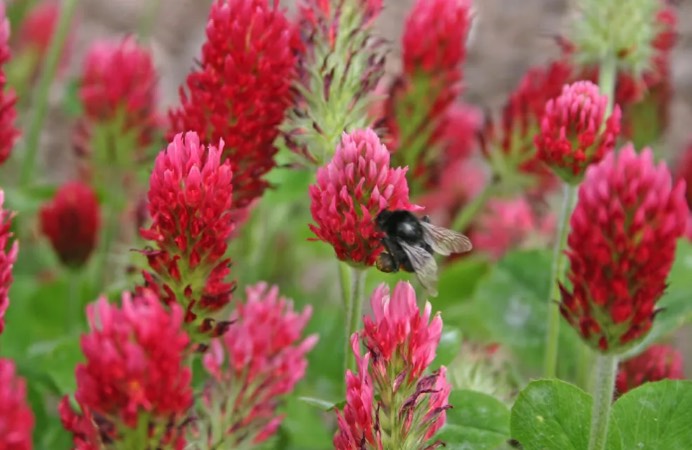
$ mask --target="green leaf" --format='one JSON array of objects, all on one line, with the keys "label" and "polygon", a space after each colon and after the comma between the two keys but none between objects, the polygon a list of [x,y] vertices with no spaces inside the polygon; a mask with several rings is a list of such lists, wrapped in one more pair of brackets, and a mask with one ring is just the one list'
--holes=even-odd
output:
[{"label": "green leaf", "polygon": [[[493,340],[512,350],[515,355],[527,368],[541,368],[545,342],[552,253],[548,251],[531,250],[508,253],[489,273],[481,282],[474,297],[475,306],[478,311],[478,317],[483,318]],[[560,332],[560,355],[561,373],[573,373],[573,365],[576,358],[571,356],[576,354],[579,343],[577,336],[563,320]]]},{"label": "green leaf", "polygon": [[676,258],[667,280],[668,286],[665,293],[656,306],[663,310],[656,315],[652,329],[645,339],[627,353],[623,358],[628,358],[642,352],[652,343],[664,336],[674,332],[685,324],[692,322],[692,301],[690,301],[690,292],[692,292],[692,278],[690,274],[692,270],[692,243],[686,240],[681,239],[678,244],[676,252]]},{"label": "green leaf", "polygon": [[522,444],[524,450],[586,450],[588,445],[592,401],[589,395],[573,385],[559,380],[538,380],[531,383],[521,391],[514,405],[511,415],[511,436]]},{"label": "green leaf", "polygon": [[670,450],[677,449],[688,449],[692,447],[692,381],[665,380],[658,382],[645,384],[627,393],[617,400],[612,411],[610,430],[611,434],[616,433],[621,441],[622,449]]},{"label": "green leaf", "polygon": [[298,397],[298,401],[299,400],[305,403],[316,407],[324,411],[331,411],[336,405],[335,403],[325,400],[317,398],[311,397]]},{"label": "green leaf", "polygon": [[446,443],[446,448],[453,450],[471,449],[476,450],[493,450],[509,439],[509,427],[510,415],[507,406],[491,396],[481,393],[468,390],[455,390],[450,394],[449,403],[453,408],[447,411],[447,418],[444,426],[436,437]]}]

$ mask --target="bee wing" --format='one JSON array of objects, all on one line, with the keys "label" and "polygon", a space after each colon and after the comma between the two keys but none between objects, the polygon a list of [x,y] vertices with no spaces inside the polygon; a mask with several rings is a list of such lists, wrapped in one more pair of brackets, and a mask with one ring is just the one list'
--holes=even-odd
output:
[{"label": "bee wing", "polygon": [[442,227],[434,225],[428,222],[421,221],[424,231],[423,236],[425,241],[435,252],[445,256],[455,253],[462,253],[472,250],[472,243],[468,237],[458,232]]},{"label": "bee wing", "polygon": [[436,283],[437,285],[437,265],[433,255],[421,247],[413,246],[401,241],[399,243],[409,259],[418,279],[431,296],[437,296]]}]

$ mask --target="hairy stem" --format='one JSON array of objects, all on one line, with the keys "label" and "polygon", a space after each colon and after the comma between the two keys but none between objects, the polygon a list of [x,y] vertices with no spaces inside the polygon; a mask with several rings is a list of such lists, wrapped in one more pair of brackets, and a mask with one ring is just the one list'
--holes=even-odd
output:
[{"label": "hairy stem", "polygon": [[613,112],[615,87],[617,71],[616,57],[610,57],[602,61],[599,70],[599,84],[598,82],[600,93],[609,97],[605,114],[606,119]]},{"label": "hairy stem", "polygon": [[454,220],[451,228],[455,230],[464,231],[483,208],[491,197],[496,186],[496,182],[491,182],[485,185],[482,191],[475,196],[464,208],[457,216]]},{"label": "hairy stem", "polygon": [[355,370],[355,357],[350,350],[350,339],[352,334],[358,330],[361,320],[364,293],[365,275],[366,273],[364,269],[355,268],[351,268],[350,280],[351,284],[350,293],[346,306],[347,315],[345,343],[345,369]]},{"label": "hairy stem", "polygon": [[569,221],[576,198],[576,187],[569,184],[564,184],[564,189],[562,211],[559,222],[557,240],[555,241],[552,267],[550,279],[550,292],[548,300],[548,323],[546,337],[546,349],[544,363],[544,373],[545,377],[550,378],[555,377],[559,343],[559,334],[560,318],[559,305],[555,302],[558,298],[560,293],[559,288],[559,283],[564,271],[566,259],[564,252],[566,246],[569,227]]},{"label": "hairy stem", "polygon": [[588,450],[602,450],[606,449],[606,445],[610,411],[613,398],[615,379],[617,368],[617,357],[613,355],[598,354],[594,368],[593,389],[593,402],[590,435]]},{"label": "hairy stem", "polygon": [[79,0],[65,0],[62,4],[59,20],[53,37],[48,48],[44,66],[41,72],[36,91],[33,97],[32,108],[33,113],[26,129],[26,138],[23,153],[24,154],[20,174],[20,188],[26,188],[31,181],[39,146],[41,133],[47,110],[51,84],[55,76],[70,29],[70,25]]}]

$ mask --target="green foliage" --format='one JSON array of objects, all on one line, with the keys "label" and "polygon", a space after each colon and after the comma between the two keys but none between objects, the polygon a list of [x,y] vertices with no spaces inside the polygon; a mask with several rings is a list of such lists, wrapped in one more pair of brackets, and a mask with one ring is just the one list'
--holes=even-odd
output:
[{"label": "green foliage", "polygon": [[493,450],[509,439],[509,428],[510,416],[508,408],[501,402],[488,395],[468,390],[453,390],[448,400],[453,409],[448,410],[446,423],[436,437],[446,443],[445,448],[455,450],[473,449],[478,450]]}]

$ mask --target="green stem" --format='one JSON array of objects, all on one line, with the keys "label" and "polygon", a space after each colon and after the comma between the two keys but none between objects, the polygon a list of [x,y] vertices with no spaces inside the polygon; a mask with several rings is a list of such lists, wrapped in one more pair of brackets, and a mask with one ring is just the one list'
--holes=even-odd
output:
[{"label": "green stem", "polygon": [[[341,261],[337,260],[339,274],[339,278],[342,298],[342,302],[348,313],[349,312],[348,305],[350,294],[350,274],[351,274],[349,266]],[[350,318],[348,320],[350,323]]]},{"label": "green stem", "polygon": [[559,288],[559,283],[564,271],[564,267],[566,260],[564,252],[567,242],[567,238],[569,227],[569,221],[576,198],[576,186],[565,183],[564,188],[562,212],[559,220],[557,240],[555,241],[552,267],[550,279],[550,294],[548,300],[548,322],[546,338],[546,350],[544,362],[544,375],[548,378],[555,378],[559,341],[559,334],[560,318],[559,305],[555,302],[559,297],[560,293]]},{"label": "green stem", "polygon": [[351,287],[346,306],[347,314],[345,345],[345,369],[355,370],[355,357],[350,350],[350,343],[351,335],[358,330],[360,326],[363,304],[365,277],[366,271],[362,269],[351,267]]},{"label": "green stem", "polygon": [[497,182],[492,181],[485,185],[482,191],[471,200],[454,220],[451,228],[455,230],[464,231],[483,208],[494,192]]},{"label": "green stem", "polygon": [[604,117],[609,117],[613,110],[616,77],[617,73],[617,58],[610,56],[612,57],[607,57],[601,62],[599,70],[599,82],[598,82],[600,93],[608,96],[608,102]]},{"label": "green stem", "polygon": [[594,389],[593,394],[593,402],[589,443],[588,450],[602,450],[606,449],[607,436],[611,404],[613,399],[615,379],[617,368],[617,356],[598,353],[596,360],[593,382]]},{"label": "green stem", "polygon": [[119,209],[114,204],[105,203],[103,209],[105,218],[103,225],[100,245],[100,249],[98,265],[98,279],[104,287],[108,286],[107,274],[109,273],[108,266],[109,254],[118,229]]},{"label": "green stem", "polygon": [[69,314],[68,321],[69,330],[70,332],[74,331],[75,327],[78,322],[81,306],[81,278],[82,268],[68,269],[69,285],[68,314]]},{"label": "green stem", "polygon": [[20,187],[25,189],[31,181],[40,142],[40,136],[47,111],[50,88],[58,67],[64,46],[70,30],[70,25],[79,0],[64,0],[55,34],[48,48],[44,67],[40,75],[35,95],[33,99],[33,114],[26,130],[23,162],[20,173]]}]

